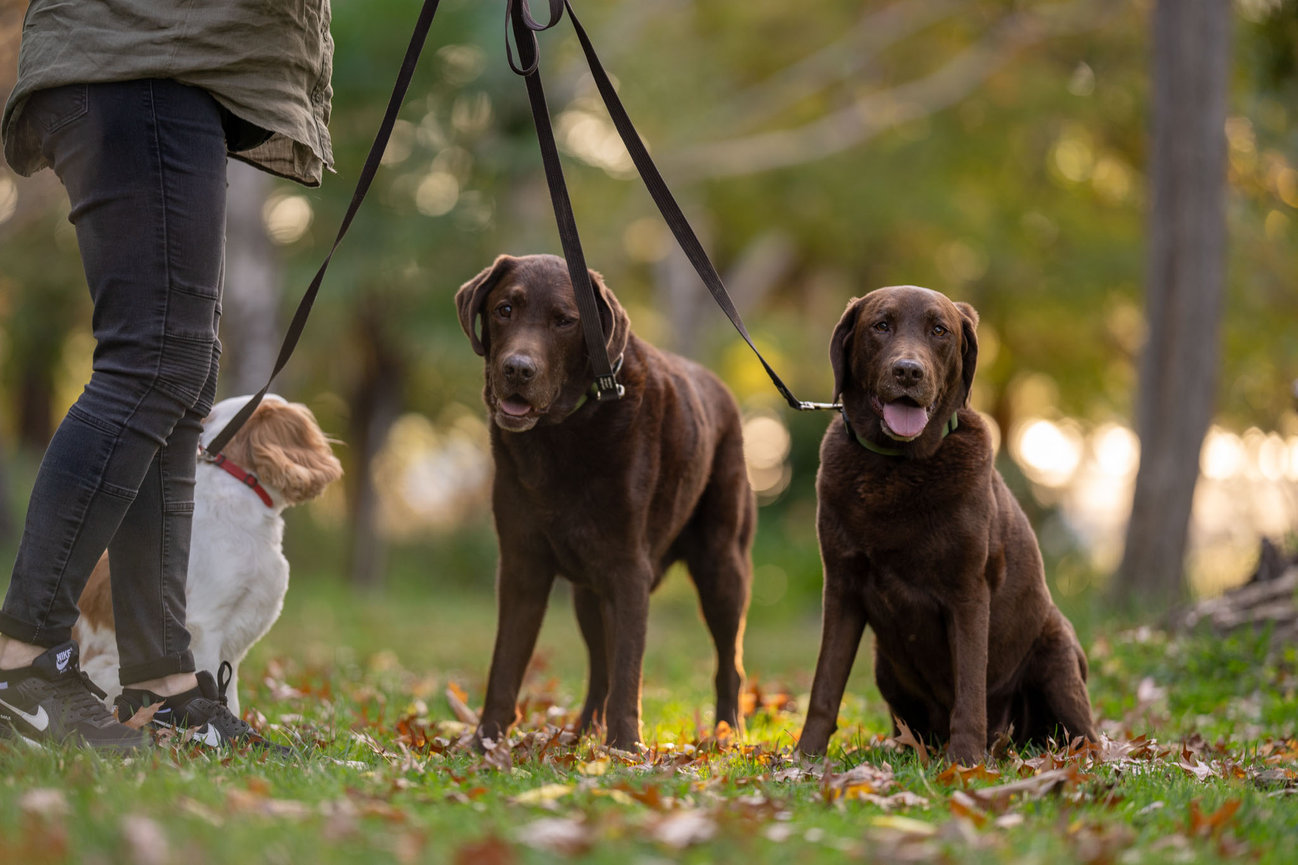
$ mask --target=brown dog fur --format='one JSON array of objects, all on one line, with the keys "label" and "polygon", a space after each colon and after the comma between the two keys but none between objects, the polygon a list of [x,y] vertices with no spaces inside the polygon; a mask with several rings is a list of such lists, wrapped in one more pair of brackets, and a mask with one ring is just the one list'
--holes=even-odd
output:
[{"label": "brown dog fur", "polygon": [[619,378],[626,395],[619,401],[598,401],[588,394],[593,382],[566,262],[552,255],[521,257],[503,256],[460,288],[456,298],[462,325],[476,352],[485,357],[485,390],[495,471],[493,509],[499,543],[498,630],[477,739],[497,740],[515,720],[517,696],[556,574],[572,581],[577,619],[589,653],[590,677],[579,728],[603,720],[608,745],[628,750],[640,741],[640,689],[650,593],[672,562],[684,561],[697,588],[703,615],[717,649],[716,718],[738,729],[738,696],[742,678],[742,640],[751,580],[750,548],[755,526],[755,501],[745,473],[740,413],[732,395],[713,374],[689,360],[656,349],[630,332],[628,316],[597,273],[590,271],[611,358],[623,358]]},{"label": "brown dog fur", "polygon": [[[994,467],[989,434],[978,413],[966,407],[977,359],[976,311],[930,289],[902,286],[880,289],[850,303],[833,334],[830,354],[844,417],[833,420],[823,439],[818,480],[818,530],[824,573],[822,641],[800,751],[822,755],[833,732],[846,681],[867,623],[875,633],[875,680],[894,717],[928,741],[948,743],[952,761],[977,763],[996,736],[1011,730],[1018,744],[1054,736],[1095,738],[1086,686],[1087,662],[1073,629],[1051,601],[1036,539],[1024,513]],[[928,416],[919,434],[898,435],[884,419],[923,408]]]}]

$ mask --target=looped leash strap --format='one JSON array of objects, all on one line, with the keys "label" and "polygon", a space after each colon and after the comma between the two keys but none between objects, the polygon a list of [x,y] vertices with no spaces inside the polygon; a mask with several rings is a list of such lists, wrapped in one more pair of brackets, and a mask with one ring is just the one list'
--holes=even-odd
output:
[{"label": "looped leash strap", "polygon": [[252,414],[268,392],[273,380],[286,365],[299,340],[329,265],[371,185],[390,137],[440,0],[424,0],[381,125],[361,171],[356,187],[331,248],[319,268],[298,306],[284,337],[277,360],[264,386],[254,395],[210,442],[205,449],[209,453],[218,455]]},{"label": "looped leash strap", "polygon": [[[531,16],[527,0],[507,0],[506,52],[511,69],[524,78],[562,248],[579,311],[589,361],[594,378],[596,398],[601,401],[620,398],[625,390],[616,381],[600,319],[599,309],[583,253],[576,223],[563,174],[539,71],[540,57],[536,33],[554,27],[561,18],[566,4],[561,0],[549,0],[550,20],[542,25]],[[517,60],[510,42],[510,33],[517,48]]]},{"label": "looped leash strap", "polygon": [[[648,191],[684,253],[717,303],[760,362],[777,390],[792,408],[799,411],[838,410],[839,404],[800,401],[758,350],[731,299],[720,276],[649,154],[620,100],[616,90],[598,58],[590,39],[568,0],[550,0],[552,27],[562,13],[555,8],[561,4],[571,21],[604,104]],[[511,4],[517,3],[526,9],[526,0],[511,0]]]}]

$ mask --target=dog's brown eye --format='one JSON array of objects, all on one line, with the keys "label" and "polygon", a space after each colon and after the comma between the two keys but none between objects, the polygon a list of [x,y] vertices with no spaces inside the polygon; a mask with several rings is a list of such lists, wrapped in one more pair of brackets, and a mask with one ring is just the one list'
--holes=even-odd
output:
[{"label": "dog's brown eye", "polygon": [[890,331],[890,325],[886,320],[877,322],[872,327],[874,331],[881,333],[885,333]]},{"label": "dog's brown eye", "polygon": [[932,327],[932,334],[937,337],[945,336],[950,331],[943,325],[937,324]]},{"label": "dog's brown eye", "polygon": [[574,318],[566,316],[558,316],[555,320],[555,325],[560,328],[565,328],[570,327],[576,324],[578,320]]},{"label": "dog's brown eye", "polygon": [[503,303],[497,306],[495,311],[498,318],[505,319],[510,319],[512,312],[512,305],[505,303]]}]

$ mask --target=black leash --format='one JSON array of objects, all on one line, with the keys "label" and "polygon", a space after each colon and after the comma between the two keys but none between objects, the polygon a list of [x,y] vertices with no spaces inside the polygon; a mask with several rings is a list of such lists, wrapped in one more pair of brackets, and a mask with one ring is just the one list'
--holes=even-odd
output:
[{"label": "black leash", "polygon": [[[524,77],[559,235],[579,311],[591,369],[594,374],[597,400],[619,399],[625,391],[616,381],[601,324],[598,306],[584,256],[554,137],[539,71],[540,58],[536,33],[554,27],[561,19],[565,5],[563,0],[549,0],[550,20],[542,25],[531,16],[527,0],[507,0],[506,54],[511,68],[515,73]],[[518,52],[517,62],[509,38],[511,29]]]},{"label": "black leash", "polygon": [[[623,396],[608,355],[595,298],[565,183],[539,73],[539,47],[536,34],[557,25],[567,10],[604,104],[647,189],[680,246],[713,297],[760,362],[778,391],[792,408],[801,411],[839,409],[839,404],[799,401],[758,350],[711,261],[642,142],[568,0],[548,0],[550,20],[541,24],[531,14],[527,0],[507,0],[506,52],[511,69],[525,79],[561,243],[575,293],[595,381],[596,399],[616,399]],[[206,454],[219,454],[257,408],[296,347],[320,289],[324,275],[373,182],[421,53],[440,0],[424,0],[383,118],[334,241],[294,313],[268,381],[203,449]],[[517,59],[510,41],[511,32],[518,50]]]},{"label": "black leash", "polygon": [[424,0],[388,105],[374,142],[363,166],[355,189],[332,246],[300,302],[287,330],[274,367],[265,384],[222,429],[203,450],[208,454],[219,454],[252,414],[268,392],[273,380],[285,366],[298,342],[318,293],[327,269],[372,183],[391,135],[398,114],[414,73],[431,24],[440,0]]},{"label": "black leash", "polygon": [[[595,303],[584,263],[579,263],[580,275],[569,250],[570,243],[580,257],[580,248],[556,150],[553,145],[553,135],[540,88],[539,63],[535,33],[556,26],[566,9],[604,104],[647,189],[682,250],[722,310],[759,360],[775,387],[793,409],[801,411],[838,410],[839,404],[800,401],[758,350],[711,260],[650,156],[596,54],[590,39],[568,0],[549,0],[550,20],[543,25],[535,21],[528,10],[527,0],[509,0],[510,18],[523,66],[515,64],[512,52],[507,51],[513,71],[526,77],[539,139],[543,140],[542,153],[563,243],[579,305],[587,294],[586,301],[593,308]],[[592,359],[602,358],[606,366],[607,358],[602,335],[597,335],[598,352],[588,331],[587,340]],[[582,306],[583,322],[587,313]]]}]

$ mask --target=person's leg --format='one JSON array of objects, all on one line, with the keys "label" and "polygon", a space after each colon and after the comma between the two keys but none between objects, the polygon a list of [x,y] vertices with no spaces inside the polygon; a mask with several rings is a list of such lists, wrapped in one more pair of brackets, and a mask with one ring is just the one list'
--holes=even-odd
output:
[{"label": "person's leg", "polygon": [[215,330],[223,253],[225,198],[225,148],[218,106],[205,92],[161,80],[58,89],[39,95],[46,153],[66,187],[94,305],[95,354],[92,378],[57,430],[37,476],[10,588],[0,614],[0,632],[35,646],[52,646],[67,640],[77,615],[76,600],[100,553],[114,541],[115,612],[123,662],[140,678],[192,671],[183,603],[198,423],[214,388]]}]

